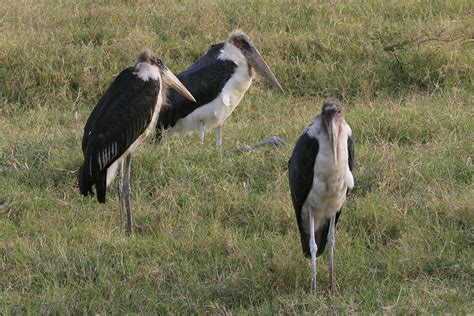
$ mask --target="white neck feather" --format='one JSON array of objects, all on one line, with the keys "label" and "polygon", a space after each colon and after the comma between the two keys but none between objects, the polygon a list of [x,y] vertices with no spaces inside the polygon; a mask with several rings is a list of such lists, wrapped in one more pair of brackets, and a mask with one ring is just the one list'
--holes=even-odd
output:
[{"label": "white neck feather", "polygon": [[218,58],[218,59],[225,60],[230,60],[237,64],[239,66],[243,65],[247,65],[247,60],[245,56],[243,54],[240,49],[239,49],[231,43],[225,43]]},{"label": "white neck feather", "polygon": [[161,77],[160,76],[160,72],[157,66],[149,64],[150,63],[144,62],[140,62],[142,63],[138,63],[135,67],[135,72],[134,72],[138,77],[144,81],[152,80],[156,80]]}]

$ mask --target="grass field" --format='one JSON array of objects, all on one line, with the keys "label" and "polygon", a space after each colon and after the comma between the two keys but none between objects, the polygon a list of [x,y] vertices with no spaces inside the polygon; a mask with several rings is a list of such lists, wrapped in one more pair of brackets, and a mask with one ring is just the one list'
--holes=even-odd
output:
[{"label": "grass field", "polygon": [[[125,313],[150,314],[233,314],[368,313],[474,313],[474,189],[473,185],[474,101],[474,4],[470,1],[289,1],[86,1],[4,1],[0,5],[0,314],[114,314]],[[80,146],[83,126],[92,108],[118,72],[130,64],[143,47],[152,47],[175,74],[195,61],[212,44],[226,39],[229,32],[239,27],[249,34],[286,90],[282,95],[258,78],[224,126],[223,151],[214,150],[215,132],[208,133],[203,147],[198,143],[198,135],[166,137],[159,145],[149,141],[138,149],[132,168],[132,200],[135,210],[136,234],[128,239],[120,230],[118,195],[115,187],[109,192],[105,206],[79,194],[76,177],[82,158]],[[356,140],[356,186],[348,198],[337,230],[335,251],[336,293],[331,297],[327,291],[326,255],[319,258],[318,275],[319,289],[314,295],[310,290],[310,262],[302,256],[287,180],[287,161],[296,140],[327,96],[342,100],[346,119],[351,126]],[[283,149],[263,148],[251,153],[236,153],[235,148],[276,134],[289,142]]]}]

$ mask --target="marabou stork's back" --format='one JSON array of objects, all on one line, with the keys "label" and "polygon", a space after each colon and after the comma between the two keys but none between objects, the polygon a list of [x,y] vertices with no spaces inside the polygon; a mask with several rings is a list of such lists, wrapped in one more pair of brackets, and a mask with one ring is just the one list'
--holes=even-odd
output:
[{"label": "marabou stork's back", "polygon": [[336,101],[324,101],[321,114],[317,115],[299,138],[295,146],[292,156],[288,163],[289,175],[289,183],[293,205],[295,210],[304,255],[312,258],[312,288],[316,290],[316,257],[322,255],[327,241],[329,245],[329,283],[331,291],[333,290],[333,254],[335,226],[340,215],[342,206],[346,198],[347,191],[355,186],[352,172],[354,161],[354,144],[350,127],[345,121],[341,109],[341,105]]},{"label": "marabou stork's back", "polygon": [[232,32],[226,42],[213,45],[199,60],[177,76],[195,97],[198,102],[192,103],[173,91],[168,91],[168,102],[164,104],[159,116],[157,126],[157,136],[160,137],[163,129],[173,133],[187,134],[195,130],[200,130],[200,142],[203,143],[205,130],[218,128],[217,139],[217,148],[221,148],[222,140],[222,124],[238,105],[251,84],[255,74],[255,70],[279,90],[283,91],[282,87],[248,36],[242,32],[238,30]]},{"label": "marabou stork's back", "polygon": [[[168,86],[171,87],[190,100],[195,99],[183,85],[151,50],[146,49],[140,53],[135,62],[134,66],[123,70],[115,79],[111,85],[100,99],[88,119],[84,129],[82,144],[82,149],[84,156],[84,162],[79,171],[79,185],[80,191],[84,196],[93,195],[92,186],[96,186],[97,198],[100,203],[105,203],[106,190],[113,180],[120,165],[119,188],[121,214],[123,219],[124,207],[127,211],[127,233],[131,234],[133,229],[131,204],[130,199],[130,177],[131,155],[137,147],[153,129]],[[124,161],[125,163],[125,177],[124,174]]]}]

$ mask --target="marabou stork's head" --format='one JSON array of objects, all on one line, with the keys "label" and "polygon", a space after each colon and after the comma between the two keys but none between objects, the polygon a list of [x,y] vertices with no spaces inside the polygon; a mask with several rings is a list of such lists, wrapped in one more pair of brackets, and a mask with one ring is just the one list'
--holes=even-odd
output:
[{"label": "marabou stork's head", "polygon": [[337,160],[339,137],[339,132],[344,122],[344,117],[342,111],[342,106],[338,101],[334,100],[325,100],[323,103],[321,115],[323,128],[327,134],[329,139],[334,160],[335,166],[337,166]]},{"label": "marabou stork's head", "polygon": [[163,63],[150,49],[144,49],[138,56],[135,62],[135,68],[142,63],[145,63],[157,68],[158,68],[161,78],[165,87],[174,89],[183,96],[191,101],[196,102],[195,98],[192,95],[187,89],[179,80]]},{"label": "marabou stork's head", "polygon": [[253,68],[261,75],[280,91],[283,92],[283,88],[274,75],[269,67],[266,63],[261,55],[248,36],[243,32],[239,30],[234,30],[230,35],[228,41],[230,43],[237,47],[243,54],[246,58],[249,66]]}]

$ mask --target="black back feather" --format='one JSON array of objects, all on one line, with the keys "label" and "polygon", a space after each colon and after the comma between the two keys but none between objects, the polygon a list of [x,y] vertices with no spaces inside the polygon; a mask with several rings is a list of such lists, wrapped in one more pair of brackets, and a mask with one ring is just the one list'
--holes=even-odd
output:
[{"label": "black back feather", "polygon": [[170,89],[167,94],[167,102],[162,106],[157,123],[157,137],[160,137],[162,131],[174,126],[178,120],[185,117],[201,106],[205,105],[215,99],[220,93],[226,83],[234,72],[237,66],[233,61],[218,59],[220,53],[224,46],[224,42],[212,46],[204,56],[191,66],[176,76],[194,97],[196,102],[190,101],[175,91]]},{"label": "black back feather", "polygon": [[150,123],[156,106],[160,84],[159,80],[142,81],[135,73],[131,66],[120,73],[99,101],[89,117],[85,126],[82,144],[82,148],[84,155],[84,162],[80,169],[79,182],[80,192],[85,196],[93,194],[92,185],[96,185],[98,202],[105,203],[107,168],[123,155],[130,146],[146,129]]}]

